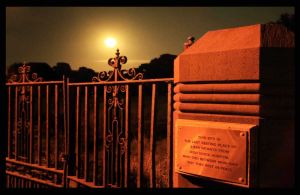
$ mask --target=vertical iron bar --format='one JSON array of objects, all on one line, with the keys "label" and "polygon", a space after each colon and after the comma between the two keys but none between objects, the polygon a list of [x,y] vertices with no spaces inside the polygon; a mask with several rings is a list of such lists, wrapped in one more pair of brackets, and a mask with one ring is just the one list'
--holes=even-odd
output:
[{"label": "vertical iron bar", "polygon": [[88,124],[87,126],[88,121],[87,114],[88,110],[87,105],[88,107],[88,86],[85,86],[85,94],[84,111],[84,132],[85,144],[84,142],[85,149],[84,166],[84,177],[85,181],[87,181],[88,173],[88,142],[89,138],[88,140]]},{"label": "vertical iron bar", "polygon": [[[120,151],[119,160],[119,166],[118,164],[119,174],[118,187],[122,187],[123,186],[123,182],[124,178],[123,173],[124,173],[122,159],[123,159],[122,157],[124,153],[122,153],[122,149],[120,145],[119,146]],[[122,125],[121,129],[122,131],[124,130],[123,127],[123,122],[122,120]],[[122,114],[120,115],[122,115],[121,117],[124,121],[123,116],[123,111]],[[123,140],[125,138],[124,136]],[[124,148],[124,145],[123,146]]]},{"label": "vertical iron bar", "polygon": [[59,140],[58,133],[58,85],[55,85],[55,115],[54,122],[55,138],[54,137],[55,145],[55,168],[58,169],[58,138]]},{"label": "vertical iron bar", "polygon": [[65,76],[63,76],[63,108],[64,114],[63,118],[64,120],[64,154],[66,155],[68,153],[67,150],[67,128],[66,124],[67,126],[67,122],[66,119],[67,121],[66,114],[67,116],[66,103],[66,89]]},{"label": "vertical iron bar", "polygon": [[[18,137],[19,135],[18,142],[19,147],[18,150],[19,156],[21,156],[23,160],[28,160],[30,159],[26,159],[27,156],[28,158],[28,155],[25,150],[27,150],[28,153],[29,151],[27,147],[26,149],[26,142],[24,141],[26,138],[27,137],[26,134],[27,133],[25,129],[27,125],[23,123],[26,122],[27,122],[26,119],[27,118],[24,114],[23,110],[25,107],[25,101],[21,101],[21,102],[21,106],[19,101],[19,110],[20,112],[19,117],[19,130]],[[24,96],[26,95],[22,95],[21,98],[21,100],[26,97]],[[27,110],[26,110],[27,112],[29,111]],[[25,157],[25,159],[23,158]]]},{"label": "vertical iron bar", "polygon": [[18,160],[18,126],[17,121],[18,123],[17,119],[18,115],[18,88],[16,85],[15,90],[15,119],[14,123],[15,133],[15,139],[14,137],[15,141],[14,139],[15,145],[15,160]]},{"label": "vertical iron bar", "polygon": [[12,87],[8,86],[8,155],[7,155],[9,159],[11,156],[11,118],[10,120],[11,116],[11,112],[10,105],[11,88]]},{"label": "vertical iron bar", "polygon": [[140,188],[141,186],[143,170],[143,156],[142,135],[143,134],[142,129],[142,84],[139,84],[138,89],[138,165],[137,182],[137,187]]},{"label": "vertical iron bar", "polygon": [[66,83],[67,88],[67,92],[66,97],[67,95],[67,104],[66,102],[67,109],[66,107],[67,113],[66,111],[67,117],[67,123],[66,121],[67,129],[67,141],[66,145],[67,149],[67,154],[71,153],[70,152],[69,150],[70,150],[69,146],[70,132],[69,122],[70,114],[69,115],[70,109],[69,102],[70,102],[69,98],[70,94],[69,83],[69,78],[67,78],[67,85]]},{"label": "vertical iron bar", "polygon": [[63,115],[64,123],[64,155],[65,155],[63,160],[63,187],[66,188],[67,177],[68,173],[68,169],[67,165],[68,161],[68,152],[67,148],[68,144],[67,139],[67,116],[68,114],[66,106],[67,101],[66,88],[68,83],[68,79],[66,83],[65,76],[63,76],[63,103],[64,117]]},{"label": "vertical iron bar", "polygon": [[172,187],[172,153],[171,149],[172,151],[171,143],[172,145],[171,138],[172,133],[171,122],[171,115],[172,117],[171,108],[171,102],[172,88],[171,83],[168,83],[168,95],[167,112],[167,161],[168,179],[168,187]]},{"label": "vertical iron bar", "polygon": [[152,86],[152,95],[151,112],[151,119],[150,136],[150,156],[149,154],[150,160],[150,186],[151,188],[155,188],[156,187],[155,176],[155,145],[154,130],[154,126],[155,108],[155,104],[156,88],[156,84],[153,83]]},{"label": "vertical iron bar", "polygon": [[109,155],[110,159],[108,164],[110,165],[110,184],[114,185],[114,162],[115,164],[114,157],[114,143],[116,139],[113,138],[115,138],[114,135],[115,137],[114,132],[114,123],[110,120],[108,118],[108,122],[110,126],[111,125],[112,140],[111,147],[110,149],[112,149],[108,152],[110,153]]},{"label": "vertical iron bar", "polygon": [[106,186],[106,98],[107,86],[104,86],[103,99],[103,142],[102,151],[103,149],[102,153],[103,169],[102,167],[103,176],[102,174],[103,180],[103,186]]},{"label": "vertical iron bar", "polygon": [[[110,158],[110,162],[108,163],[110,166],[110,184],[114,185],[114,165],[115,161],[114,158],[115,143],[116,139],[114,138],[116,138],[114,130],[114,114],[113,117],[108,119],[109,126],[110,125],[111,125],[109,129],[111,130],[112,136],[111,149],[111,153],[109,154]],[[118,86],[113,86],[113,93],[115,93],[116,87]],[[114,96],[113,94],[113,101],[115,101]],[[111,117],[110,113],[108,113],[109,117]],[[114,112],[114,111],[115,110],[111,111]],[[112,120],[109,120],[110,119]]]},{"label": "vertical iron bar", "polygon": [[33,102],[32,97],[33,99],[33,93],[32,95],[33,91],[32,86],[30,86],[30,150],[29,154],[30,158],[30,163],[33,163],[34,158],[33,154],[33,150],[34,142],[33,144],[34,139],[33,124],[33,119],[32,121],[33,113]]},{"label": "vertical iron bar", "polygon": [[41,98],[40,96],[42,95],[40,94],[41,92],[41,86],[38,86],[38,147],[37,152],[38,150],[37,154],[38,152],[38,165],[41,165],[41,151],[42,153],[41,149],[42,151],[41,144],[41,123],[40,125],[41,121],[40,119],[41,115],[40,117],[41,113],[41,107],[40,109],[41,105],[40,106]]},{"label": "vertical iron bar", "polygon": [[128,148],[129,144],[128,129],[128,124],[129,118],[128,114],[129,110],[128,111],[129,103],[129,86],[127,83],[126,88],[126,94],[125,111],[125,158],[124,162],[125,166],[124,175],[124,186],[125,188],[129,185],[127,183],[128,173],[128,169],[129,155]]},{"label": "vertical iron bar", "polygon": [[80,157],[79,150],[79,105],[80,89],[78,85],[76,88],[76,129],[75,127],[76,131],[76,176],[79,177],[79,155]]},{"label": "vertical iron bar", "polygon": [[[25,124],[24,125],[24,121],[26,123],[27,121],[27,117],[25,116],[24,115],[23,109],[25,108],[25,101],[21,101],[22,102],[20,106],[20,101],[19,103],[19,112],[20,110],[19,119],[19,130],[18,137],[19,135],[18,142],[19,147],[18,150],[19,156],[21,156],[23,160],[27,160],[27,161],[30,159],[26,159],[26,157],[28,157],[29,150],[28,149],[25,140],[27,136],[26,137],[26,133],[27,133],[25,129],[27,125]],[[24,98],[25,98],[25,94],[21,96],[21,100]],[[27,112],[29,111],[27,110],[26,110]],[[25,156],[25,159],[24,158]]]},{"label": "vertical iron bar", "polygon": [[94,86],[94,122],[93,120],[94,124],[94,163],[93,168],[94,166],[93,173],[93,180],[95,186],[97,183],[97,165],[98,159],[97,140],[98,136],[97,131],[97,119],[96,121],[97,117],[97,86]]},{"label": "vertical iron bar", "polygon": [[50,148],[49,141],[50,143],[49,128],[49,85],[47,85],[46,88],[46,159],[47,167],[51,166],[50,165]]},{"label": "vertical iron bar", "polygon": [[[115,154],[112,155],[112,165],[114,165],[114,169],[111,169],[115,171],[113,175],[116,177],[114,179],[112,176],[114,183],[114,185],[117,186],[118,184],[119,175],[118,172],[118,166],[119,146],[118,140],[119,132],[119,123],[121,123],[119,116],[118,118],[117,115],[117,113],[115,113],[116,115],[113,117],[117,117],[113,119],[118,121],[115,123],[115,130],[114,127],[114,122],[112,125],[112,130],[113,134],[116,133],[112,136],[116,139],[113,140],[113,145],[115,153]],[[115,86],[115,93],[117,94],[115,98],[119,101],[118,92],[120,86]],[[116,108],[114,109],[117,109],[117,104],[116,106],[115,104]],[[113,158],[113,155],[115,155],[115,158]],[[113,174],[113,171],[112,172]]]}]

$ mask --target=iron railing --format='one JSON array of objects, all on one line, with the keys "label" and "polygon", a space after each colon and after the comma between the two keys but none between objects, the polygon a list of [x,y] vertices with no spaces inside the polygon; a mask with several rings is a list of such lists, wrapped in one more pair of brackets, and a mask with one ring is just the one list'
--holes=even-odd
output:
[{"label": "iron railing", "polygon": [[[64,148],[58,146],[62,144],[66,147],[65,141],[59,137],[65,136],[65,117],[64,112],[58,110],[60,103],[60,107],[65,107],[64,102],[65,90],[64,81],[57,81],[43,82],[41,78],[34,73],[30,76],[30,66],[23,65],[18,69],[19,75],[12,75],[7,84],[8,92],[8,155],[6,161],[6,173],[9,181],[14,178],[20,182],[21,187],[26,184],[27,179],[31,185],[38,186],[43,183],[41,178],[45,178],[48,175],[46,183],[50,186],[64,186],[64,173],[63,169],[64,159],[60,158],[67,152]],[[13,186],[14,182],[8,182],[9,186]],[[62,90],[64,94],[60,94]]]},{"label": "iron railing", "polygon": [[[108,64],[113,67],[113,71],[101,72],[89,82],[71,83],[68,78],[61,81],[44,81],[35,74],[32,75],[33,80],[28,80],[30,67],[24,65],[19,68],[20,78],[15,75],[10,78],[7,84],[8,90],[8,156],[6,160],[8,166],[7,171],[7,187],[30,187],[29,185],[37,187],[92,187],[96,188],[111,187],[172,187],[172,96],[173,78],[142,80],[143,74],[137,73],[135,69],[124,70],[120,69],[127,61],[127,57],[120,55],[118,49],[115,57],[108,60]],[[29,169],[36,170],[31,173]]]}]

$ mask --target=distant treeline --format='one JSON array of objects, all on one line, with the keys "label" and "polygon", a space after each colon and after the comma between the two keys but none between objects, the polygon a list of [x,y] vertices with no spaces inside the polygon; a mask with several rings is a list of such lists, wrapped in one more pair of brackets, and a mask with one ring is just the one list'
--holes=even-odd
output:
[{"label": "distant treeline", "polygon": [[283,25],[290,31],[295,32],[295,14],[284,13],[282,14],[281,14],[279,18],[274,22],[270,22],[270,23],[274,23]]},{"label": "distant treeline", "polygon": [[[87,82],[92,81],[93,76],[97,76],[98,72],[96,72],[92,69],[85,67],[81,67],[77,70],[72,70],[71,65],[67,63],[61,62],[57,63],[56,65],[52,67],[48,64],[44,62],[30,62],[25,64],[31,67],[30,73],[37,73],[38,77],[42,77],[44,81],[57,80],[62,80],[63,76],[68,77],[71,82]],[[173,78],[173,65],[176,55],[168,54],[163,54],[158,58],[152,59],[149,63],[145,63],[140,65],[136,70],[138,72],[142,72],[144,75],[144,79],[159,78]],[[11,75],[18,74],[18,67],[22,66],[23,63],[14,63],[8,68],[7,75],[7,79],[9,79]]]}]

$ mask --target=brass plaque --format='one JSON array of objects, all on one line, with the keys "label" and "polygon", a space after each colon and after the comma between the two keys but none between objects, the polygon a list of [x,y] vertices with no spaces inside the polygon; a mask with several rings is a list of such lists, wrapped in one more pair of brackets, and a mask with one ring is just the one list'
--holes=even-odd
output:
[{"label": "brass plaque", "polygon": [[239,126],[237,125],[233,126],[227,125],[230,123],[207,122],[205,123],[181,123],[183,124],[177,123],[175,133],[175,170],[176,172],[189,174],[211,178],[228,182],[232,182],[240,184],[247,184],[247,175],[248,169],[247,164],[247,141],[248,133],[246,128],[245,130],[243,125]]}]

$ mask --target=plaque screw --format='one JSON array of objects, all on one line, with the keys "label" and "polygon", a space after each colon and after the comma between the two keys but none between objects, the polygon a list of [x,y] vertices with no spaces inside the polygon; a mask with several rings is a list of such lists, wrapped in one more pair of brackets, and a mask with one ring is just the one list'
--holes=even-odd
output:
[{"label": "plaque screw", "polygon": [[241,176],[238,180],[240,181],[238,182],[244,182],[244,180]]},{"label": "plaque screw", "polygon": [[240,136],[245,136],[245,134],[246,133],[242,132],[241,131]]}]

